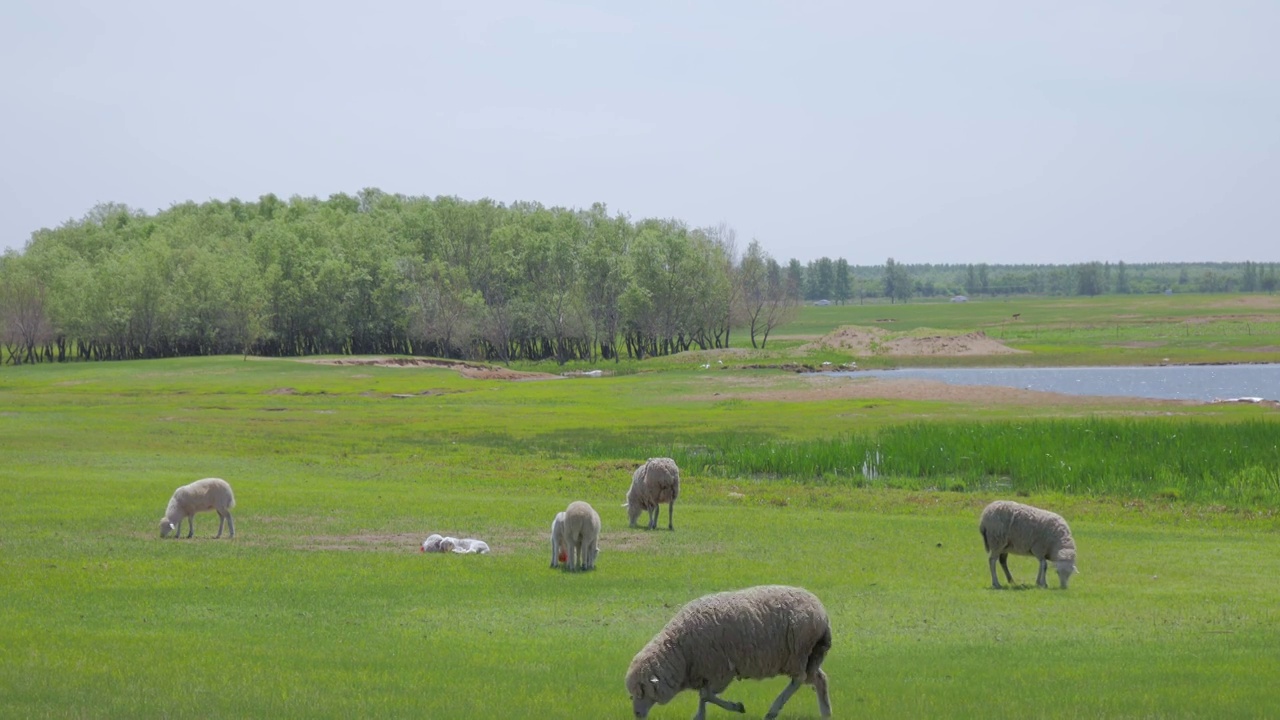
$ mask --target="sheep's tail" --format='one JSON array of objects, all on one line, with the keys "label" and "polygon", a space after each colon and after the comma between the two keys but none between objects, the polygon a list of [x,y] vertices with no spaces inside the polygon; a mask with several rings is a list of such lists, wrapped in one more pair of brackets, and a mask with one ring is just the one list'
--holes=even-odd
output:
[{"label": "sheep's tail", "polygon": [[990,545],[988,540],[987,531],[986,527],[980,527],[980,532],[983,538],[984,550],[990,553]]},{"label": "sheep's tail", "polygon": [[235,507],[235,500],[234,493],[228,484],[228,503],[227,508],[231,509]]},{"label": "sheep's tail", "polygon": [[806,675],[812,683],[813,678],[821,668],[826,656],[832,645],[832,634],[828,623],[822,636],[815,645],[810,654],[806,666]]}]

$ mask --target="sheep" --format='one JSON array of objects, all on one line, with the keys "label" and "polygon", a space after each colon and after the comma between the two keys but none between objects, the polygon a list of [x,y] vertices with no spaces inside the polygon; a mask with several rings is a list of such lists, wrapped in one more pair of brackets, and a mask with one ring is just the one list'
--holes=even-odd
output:
[{"label": "sheep", "polygon": [[598,539],[600,527],[600,519],[598,514],[588,503],[581,501],[571,502],[564,512],[564,539],[567,550],[567,566],[570,571],[594,569],[598,548]]},{"label": "sheep", "polygon": [[826,676],[821,666],[833,642],[828,616],[819,598],[802,588],[783,586],[757,586],[741,590],[711,594],[688,603],[632,660],[625,679],[636,718],[645,718],[654,704],[665,704],[684,689],[697,689],[701,693],[695,720],[704,720],[707,702],[731,711],[745,713],[743,704],[718,697],[734,679],[768,679],[782,674],[791,677],[791,683],[776,697],[765,718],[775,718],[792,695],[804,682],[814,685],[821,717],[829,717],[831,710]]},{"label": "sheep", "polygon": [[551,568],[558,568],[559,564],[567,562],[567,551],[568,545],[565,538],[565,512],[561,511],[554,518],[551,531]]},{"label": "sheep", "polygon": [[671,458],[651,458],[634,471],[631,486],[627,494],[626,503],[622,504],[627,510],[630,526],[637,527],[637,519],[642,511],[649,511],[648,529],[656,529],[662,503],[668,503],[669,530],[674,530],[673,521],[673,505],[679,494],[680,476],[676,463]]},{"label": "sheep", "polygon": [[225,480],[218,478],[205,478],[177,488],[174,492],[169,502],[164,516],[159,524],[161,537],[165,539],[171,531],[177,539],[180,535],[182,520],[187,519],[189,531],[186,537],[190,539],[193,535],[193,517],[198,512],[215,510],[220,518],[218,534],[214,538],[220,538],[223,531],[224,523],[229,526],[231,539],[235,536],[234,522],[230,511],[235,505],[235,498],[231,487]]},{"label": "sheep", "polygon": [[474,539],[458,539],[451,537],[445,537],[438,534],[431,534],[421,545],[420,552],[435,552],[442,553],[451,552],[459,554],[486,554],[491,550],[485,541]]},{"label": "sheep", "polygon": [[979,530],[983,537],[984,546],[989,554],[989,566],[993,588],[1000,589],[995,563],[999,560],[1009,584],[1014,583],[1007,565],[1008,553],[1028,555],[1039,559],[1039,570],[1036,583],[1038,587],[1047,588],[1046,574],[1048,561],[1054,561],[1062,589],[1066,589],[1071,575],[1075,573],[1076,547],[1067,522],[1056,513],[1011,501],[995,501],[986,506],[981,515]]}]

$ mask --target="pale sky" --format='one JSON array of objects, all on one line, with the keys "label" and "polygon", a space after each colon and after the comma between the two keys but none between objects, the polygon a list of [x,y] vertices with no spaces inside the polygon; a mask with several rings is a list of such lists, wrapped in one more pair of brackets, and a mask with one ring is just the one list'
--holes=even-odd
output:
[{"label": "pale sky", "polygon": [[22,248],[33,230],[81,217],[97,202],[120,202],[152,213],[187,200],[327,195],[373,187],[395,193],[584,207],[598,201],[633,217],[675,217],[697,227],[725,222],[779,258],[845,257],[853,264],[899,262],[1280,261],[1280,2],[1091,0],[896,0],[892,2],[633,2],[516,0],[460,2],[3,0],[0,11],[0,246]]}]

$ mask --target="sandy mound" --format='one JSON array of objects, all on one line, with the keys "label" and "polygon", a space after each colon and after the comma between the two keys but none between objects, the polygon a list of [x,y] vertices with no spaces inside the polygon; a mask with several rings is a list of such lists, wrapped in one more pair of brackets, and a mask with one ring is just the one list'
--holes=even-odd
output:
[{"label": "sandy mound", "polygon": [[816,341],[802,346],[801,350],[838,350],[857,355],[920,356],[927,355],[966,356],[1013,354],[1027,352],[1014,349],[988,337],[981,331],[955,335],[911,336],[895,336],[882,329],[851,326],[844,326]]},{"label": "sandy mound", "polygon": [[560,376],[546,373],[525,372],[489,365],[431,358],[402,358],[364,357],[362,358],[335,358],[307,360],[317,364],[345,366],[371,366],[397,368],[429,367],[451,369],[468,378],[475,379],[524,380],[556,379]]}]

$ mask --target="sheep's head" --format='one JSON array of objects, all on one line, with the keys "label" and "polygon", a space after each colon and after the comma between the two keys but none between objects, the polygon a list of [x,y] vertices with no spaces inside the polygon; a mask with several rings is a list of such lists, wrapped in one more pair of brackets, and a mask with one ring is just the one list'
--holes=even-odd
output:
[{"label": "sheep's head", "polygon": [[631,526],[636,526],[639,517],[642,511],[642,507],[639,503],[633,502],[628,499],[628,502],[622,505],[627,509],[628,521]]},{"label": "sheep's head", "polygon": [[1078,571],[1075,565],[1076,553],[1074,549],[1065,549],[1058,552],[1057,558],[1054,562],[1060,581],[1062,589],[1067,589],[1070,577]]},{"label": "sheep's head", "polygon": [[637,674],[631,673],[627,679],[628,691],[632,701],[634,717],[642,719],[646,718],[651,708],[660,702],[656,696],[660,681],[656,676],[649,676],[645,673]]},{"label": "sheep's head", "polygon": [[161,538],[166,538],[170,533],[175,531],[175,525],[167,518],[163,518],[159,524],[160,534]]},{"label": "sheep's head", "polygon": [[658,656],[646,652],[648,648],[633,662],[626,676],[627,689],[632,701],[635,718],[645,718],[652,707],[657,704],[664,704],[672,699],[679,689],[669,678],[668,669]]}]

